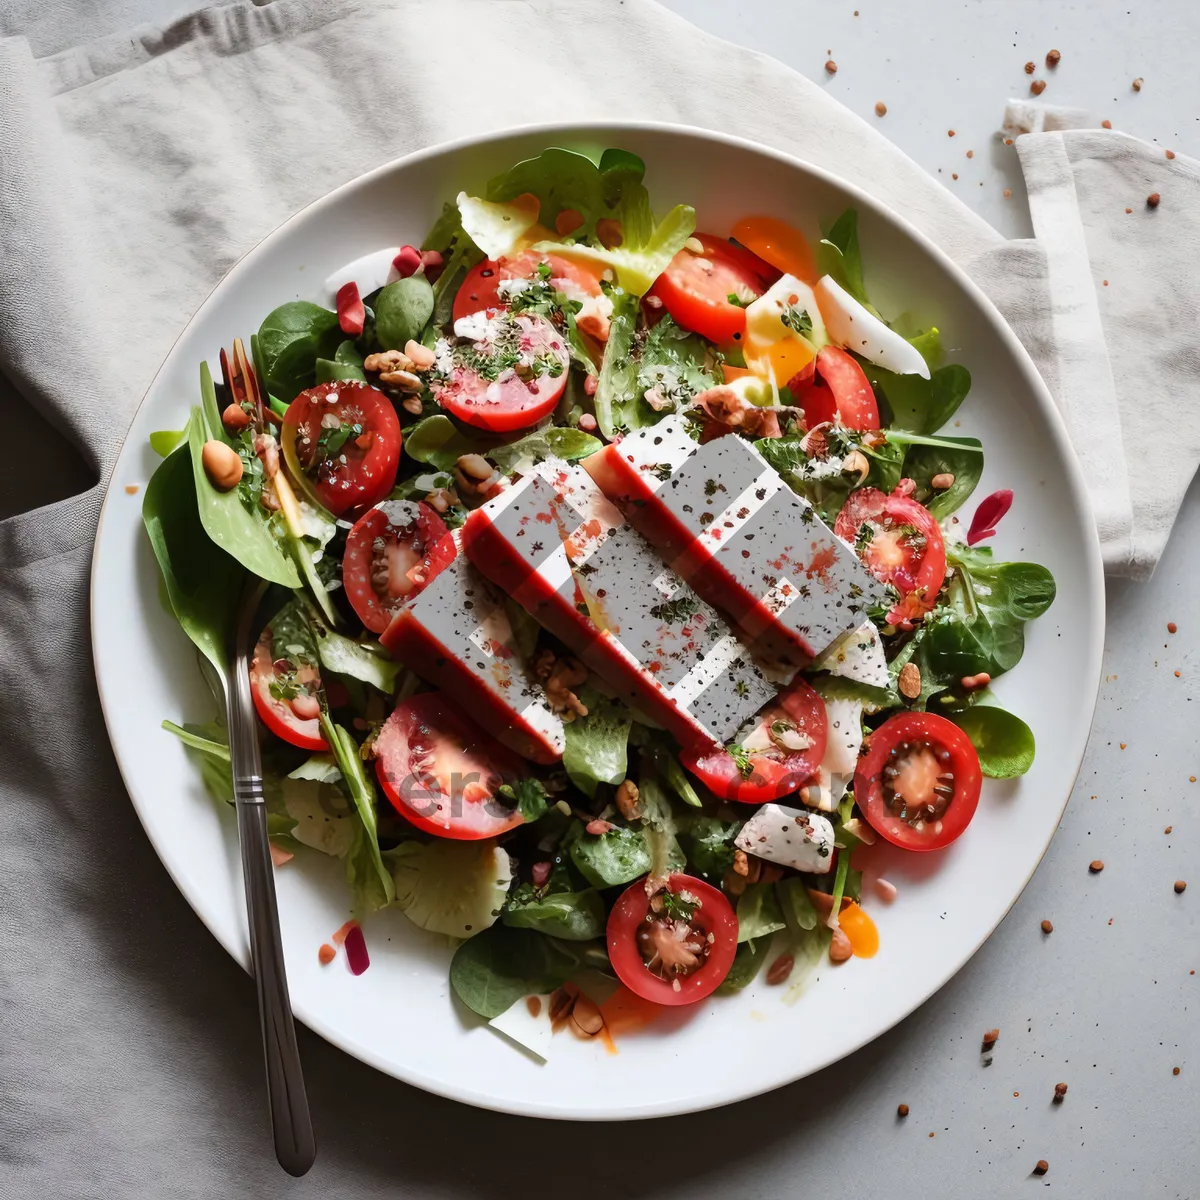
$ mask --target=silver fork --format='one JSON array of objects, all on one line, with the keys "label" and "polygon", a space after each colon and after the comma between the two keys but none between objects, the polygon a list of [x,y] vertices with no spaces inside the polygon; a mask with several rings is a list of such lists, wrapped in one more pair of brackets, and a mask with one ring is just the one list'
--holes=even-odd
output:
[{"label": "silver fork", "polygon": [[250,575],[243,587],[229,653],[231,666],[223,685],[245,891],[252,964],[256,984],[265,1057],[268,1097],[276,1156],[281,1166],[292,1176],[303,1176],[314,1163],[316,1148],[287,984],[269,840],[255,712],[250,690],[249,670],[257,629],[255,618],[268,584]]}]

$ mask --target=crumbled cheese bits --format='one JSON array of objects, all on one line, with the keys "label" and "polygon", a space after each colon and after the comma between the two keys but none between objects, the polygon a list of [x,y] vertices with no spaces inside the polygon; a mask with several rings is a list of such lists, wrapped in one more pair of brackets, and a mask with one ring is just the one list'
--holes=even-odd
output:
[{"label": "crumbled cheese bits", "polygon": [[461,532],[455,532],[456,558],[401,610],[380,639],[389,652],[423,678],[447,692],[497,739],[534,762],[549,763],[561,758],[565,743],[561,719],[552,711],[544,693],[522,660],[504,606],[503,596],[462,552]]},{"label": "crumbled cheese bits", "polygon": [[631,434],[588,459],[585,465],[602,489],[657,548],[667,562],[708,601],[732,618],[757,657],[788,669],[806,665],[866,619],[868,608],[884,601],[884,588],[863,566],[851,547],[835,535],[806,501],[792,492],[755,448],[739,437],[721,437],[700,446],[689,438],[680,417]]},{"label": "crumbled cheese bits", "polygon": [[551,460],[472,514],[465,531],[465,551],[482,570],[613,687],[625,702],[657,719],[684,744],[723,742],[776,692],[722,618],[670,570],[665,570],[657,555],[608,502],[581,468]]}]

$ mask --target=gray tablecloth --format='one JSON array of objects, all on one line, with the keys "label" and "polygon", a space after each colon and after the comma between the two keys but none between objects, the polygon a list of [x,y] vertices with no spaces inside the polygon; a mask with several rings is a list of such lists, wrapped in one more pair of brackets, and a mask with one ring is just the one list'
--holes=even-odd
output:
[{"label": "gray tablecloth", "polygon": [[[955,982],[895,1032],[823,1075],[727,1111],[639,1126],[549,1126],[468,1109],[390,1081],[302,1031],[301,1041],[320,1146],[317,1168],[302,1182],[285,1181],[270,1155],[253,989],[176,892],[137,824],[109,754],[94,688],[87,634],[87,572],[101,487],[135,404],[178,329],[233,260],[296,208],[379,161],[466,129],[458,106],[431,116],[428,97],[449,86],[454,62],[488,62],[500,31],[552,60],[622,63],[622,80],[592,68],[605,114],[683,119],[761,138],[848,171],[901,207],[960,259],[997,248],[997,237],[895,151],[879,173],[875,135],[798,77],[744,52],[729,53],[719,88],[657,71],[689,38],[712,51],[713,42],[635,0],[613,21],[617,0],[535,5],[506,0],[339,6],[289,1],[260,10],[233,8],[106,40],[38,63],[23,42],[0,42],[0,363],[62,440],[17,444],[30,418],[4,398],[8,451],[28,461],[40,446],[70,446],[62,490],[91,489],[0,524],[0,904],[5,934],[0,986],[0,1197],[126,1197],[522,1195],[551,1188],[577,1194],[776,1196],[882,1188],[897,1196],[1010,1196],[1050,1139],[1067,1155],[1064,1129],[1096,1103],[1083,1080],[1099,1068],[1063,1058],[1031,1032],[1045,1020],[1114,1021],[1094,1042],[1124,1037],[1119,1062],[1170,1053],[1189,985],[1177,965],[1152,982],[1143,964],[1106,964],[1100,952],[1059,971],[1034,923],[1008,924]],[[1195,1178],[1200,1166],[1187,1114],[1197,1095],[1186,1079],[1157,1117],[1145,1102],[1110,1132],[1190,1162],[1155,1182]],[[596,115],[595,104],[564,86],[547,112],[520,111],[479,87],[474,125],[500,126],[522,118]],[[1007,1052],[978,1091],[978,1035],[1001,1024]],[[55,30],[18,9],[2,28],[66,40],[76,13]],[[1076,869],[1091,831],[1078,826],[1050,852]],[[215,167],[232,143],[253,167],[235,188]],[[1058,1077],[1072,1078],[1072,1108],[1049,1109],[1049,1091]],[[953,1148],[956,1133],[971,1128],[980,1174]],[[1141,1175],[1133,1153],[1121,1155],[1122,1197]],[[42,499],[31,483],[8,489],[7,508]],[[1034,884],[1043,901],[1055,896],[1053,863]],[[445,65],[413,48],[422,36],[443,50]],[[356,122],[343,120],[348,62]],[[901,1099],[914,1108],[907,1125],[892,1117]]]}]

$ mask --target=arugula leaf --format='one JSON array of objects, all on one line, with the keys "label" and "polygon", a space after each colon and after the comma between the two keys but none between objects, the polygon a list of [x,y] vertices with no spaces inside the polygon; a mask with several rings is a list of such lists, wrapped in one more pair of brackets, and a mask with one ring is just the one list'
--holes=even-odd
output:
[{"label": "arugula leaf", "polygon": [[630,358],[637,318],[637,301],[632,295],[622,294],[615,298],[609,333],[593,400],[598,424],[603,435],[610,440],[620,431],[638,427],[637,405],[644,402],[636,389],[636,367]]},{"label": "arugula leaf", "polygon": [[[600,889],[627,883],[649,872],[652,864],[651,854],[642,832],[626,827],[618,826],[598,836],[581,832],[575,835],[569,843],[568,850],[572,861],[589,883]],[[573,826],[572,833],[577,829],[582,830],[582,826]]]},{"label": "arugula leaf", "polygon": [[981,769],[985,775],[995,778],[1009,778],[1022,775],[1028,771],[1034,760],[1036,747],[1033,733],[1021,719],[997,706],[980,703],[960,711],[945,711],[944,715],[967,733],[979,756]]},{"label": "arugula leaf", "polygon": [[763,937],[786,927],[773,883],[755,883],[747,886],[737,903],[738,943]]},{"label": "arugula leaf", "polygon": [[194,475],[189,450],[182,448],[174,452],[157,468],[146,489],[142,507],[143,522],[160,570],[166,598],[183,631],[222,675],[228,662],[226,648],[233,621],[242,571],[237,562],[210,540],[200,519]]},{"label": "arugula leaf", "polygon": [[580,967],[583,958],[569,946],[531,929],[516,928],[499,923],[461,944],[452,961],[449,976],[453,991],[466,1006],[487,1019],[497,1017],[525,996],[553,991],[567,981]]},{"label": "arugula leaf", "polygon": [[587,717],[579,717],[564,726],[565,744],[562,762],[570,780],[589,797],[593,797],[600,783],[618,784],[626,778],[628,741],[633,718],[628,708],[590,688],[580,691],[579,698],[589,711]]},{"label": "arugula leaf", "polygon": [[289,403],[301,391],[313,386],[316,381],[316,363],[319,358],[334,359],[343,337],[336,313],[306,301],[291,301],[280,306],[267,315],[258,333],[265,373],[264,385],[270,393]]},{"label": "arugula leaf", "polygon": [[334,723],[323,706],[320,719],[322,733],[330,747],[343,778],[343,783],[358,813],[360,825],[346,860],[347,881],[351,889],[354,912],[364,915],[384,906],[395,898],[395,888],[392,873],[383,862],[378,842],[378,826],[375,788],[367,774],[357,744],[348,731]]},{"label": "arugula leaf", "polygon": [[605,907],[600,893],[591,888],[578,891],[563,891],[540,894],[531,884],[525,883],[517,888],[509,898],[502,914],[502,920],[507,926],[533,929],[540,933],[570,941],[588,941],[604,936],[606,923]]},{"label": "arugula leaf", "polygon": [[846,210],[828,230],[818,245],[818,265],[821,273],[829,275],[846,291],[861,303],[869,307],[863,279],[861,255],[859,244],[856,209],[851,208]]}]

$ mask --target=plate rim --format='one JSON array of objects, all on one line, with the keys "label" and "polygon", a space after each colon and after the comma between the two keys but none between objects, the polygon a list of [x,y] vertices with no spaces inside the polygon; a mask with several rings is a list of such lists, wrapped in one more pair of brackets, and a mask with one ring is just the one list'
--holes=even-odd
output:
[{"label": "plate rim", "polygon": [[1095,605],[1095,617],[1085,639],[1092,683],[1087,695],[1088,734],[1082,741],[1054,821],[1030,869],[999,916],[952,968],[932,982],[912,1005],[888,1024],[825,1056],[797,1074],[727,1089],[719,1096],[702,1096],[694,1103],[674,1101],[619,1108],[584,1109],[557,1103],[520,1107],[473,1089],[468,1082],[451,1083],[389,1061],[352,1036],[335,1030],[306,1006],[296,1006],[295,1016],[326,1041],[389,1076],[434,1094],[492,1111],[552,1119],[587,1121],[646,1119],[709,1110],[766,1093],[808,1077],[847,1058],[896,1027],[962,971],[1013,908],[1043,860],[1072,795],[1090,739],[1100,687],[1106,615],[1103,562],[1090,493],[1061,415],[1031,356],[993,302],[965,270],[902,214],[845,178],[799,156],[747,138],[675,121],[597,120],[535,123],[508,126],[441,142],[396,157],[341,184],[297,210],[258,240],[225,272],[179,330],[132,413],[107,477],[89,567],[88,620],[94,675],[108,740],[126,791],[145,834],[178,890],[214,938],[249,973],[249,947],[228,940],[196,899],[146,821],[119,748],[111,733],[110,715],[97,657],[96,600],[101,538],[113,493],[113,478],[127,447],[129,434],[181,340],[224,290],[252,270],[261,250],[301,220],[396,171],[429,159],[506,139],[542,137],[565,140],[603,133],[618,136],[625,132],[683,136],[718,143],[756,154],[805,173],[845,193],[856,206],[899,228],[970,296],[1018,367],[1047,424],[1060,464],[1065,465],[1067,487],[1085,518],[1086,589]]}]

